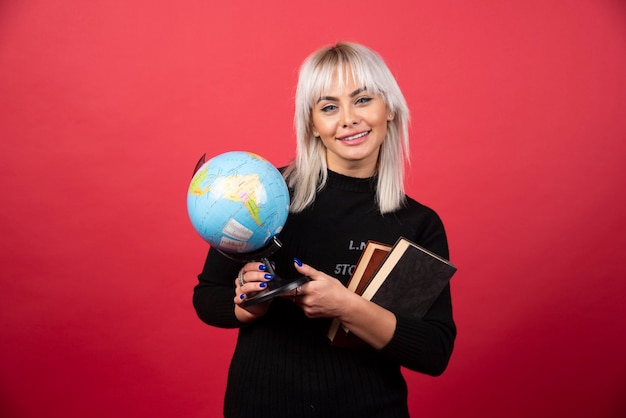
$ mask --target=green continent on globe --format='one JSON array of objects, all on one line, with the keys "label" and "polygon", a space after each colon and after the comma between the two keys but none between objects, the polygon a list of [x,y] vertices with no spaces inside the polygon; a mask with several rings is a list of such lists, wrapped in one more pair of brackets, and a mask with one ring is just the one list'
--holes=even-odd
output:
[{"label": "green continent on globe", "polygon": [[189,193],[197,196],[201,196],[209,192],[214,193],[219,196],[237,202],[242,203],[249,213],[252,218],[258,225],[262,225],[258,203],[261,201],[264,188],[261,183],[258,174],[228,176],[218,177],[208,186],[203,186],[203,182],[207,181],[208,165],[203,170],[199,171],[192,181],[189,189]]},{"label": "green continent on globe", "polygon": [[208,169],[208,165],[202,169],[195,174],[190,185],[189,189],[189,193],[197,196],[201,196],[209,191],[209,187],[202,188],[202,183],[207,179]]}]

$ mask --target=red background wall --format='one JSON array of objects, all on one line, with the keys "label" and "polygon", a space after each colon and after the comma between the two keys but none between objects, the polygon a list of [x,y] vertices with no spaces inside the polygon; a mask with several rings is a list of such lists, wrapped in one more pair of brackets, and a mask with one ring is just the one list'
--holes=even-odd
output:
[{"label": "red background wall", "polygon": [[292,1],[238,2],[125,0],[80,2],[31,0],[0,3],[0,201],[0,415],[4,417],[210,417],[220,415],[226,373],[236,333],[207,327],[195,317],[190,298],[208,246],[195,234],[186,216],[186,189],[197,157],[239,149],[257,152],[281,166],[293,156],[292,101],[299,63],[315,48],[340,40],[355,40],[377,49],[394,71],[412,109],[413,162],[408,178],[409,194],[438,210],[447,227],[453,262],[460,268],[452,284],[459,333],[456,350],[446,373],[438,379],[407,372],[412,414],[425,417],[623,417],[626,413],[625,201],[626,145],[626,3],[617,0],[439,1],[320,1],[305,5]]}]

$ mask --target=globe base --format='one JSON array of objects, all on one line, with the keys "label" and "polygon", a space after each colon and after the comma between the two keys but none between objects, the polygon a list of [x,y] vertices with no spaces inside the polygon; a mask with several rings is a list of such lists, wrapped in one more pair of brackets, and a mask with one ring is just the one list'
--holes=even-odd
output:
[{"label": "globe base", "polygon": [[292,281],[288,281],[276,276],[275,276],[273,280],[268,283],[268,289],[259,294],[244,301],[241,306],[245,307],[252,306],[274,298],[298,287],[306,283],[311,280],[309,277],[303,276]]}]

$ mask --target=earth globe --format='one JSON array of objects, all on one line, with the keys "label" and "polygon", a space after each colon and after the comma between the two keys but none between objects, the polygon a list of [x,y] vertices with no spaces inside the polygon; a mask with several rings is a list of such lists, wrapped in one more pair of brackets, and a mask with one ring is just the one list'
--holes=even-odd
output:
[{"label": "earth globe", "polygon": [[203,163],[195,173],[188,188],[187,201],[188,214],[194,228],[201,237],[213,247],[229,254],[250,254],[270,244],[272,239],[280,232],[287,218],[290,200],[288,189],[281,174],[268,160],[254,153],[241,151],[231,151],[216,156]]},{"label": "earth globe", "polygon": [[282,246],[277,236],[281,231],[287,219],[290,201],[288,188],[280,172],[268,161],[257,154],[241,151],[231,151],[216,156],[205,162],[204,157],[199,161],[188,189],[187,198],[188,215],[194,228],[205,241],[228,258],[241,262],[260,261],[275,278],[268,282],[266,289],[244,300],[243,306],[250,306],[267,300],[296,288],[310,280],[306,275],[291,281],[285,280],[276,274],[269,257]]}]

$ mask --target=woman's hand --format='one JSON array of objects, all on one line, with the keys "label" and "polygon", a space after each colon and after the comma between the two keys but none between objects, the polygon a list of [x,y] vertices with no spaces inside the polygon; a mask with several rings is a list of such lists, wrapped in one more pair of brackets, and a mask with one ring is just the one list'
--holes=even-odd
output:
[{"label": "woman's hand", "polygon": [[311,318],[329,317],[336,318],[342,317],[345,310],[349,308],[350,301],[360,297],[347,289],[339,280],[313,268],[309,265],[303,264],[298,260],[294,260],[296,268],[303,275],[308,277],[312,280],[299,287],[294,291],[285,296],[291,297],[302,309],[307,316]]},{"label": "woman's hand", "polygon": [[305,264],[296,259],[294,260],[296,268],[300,273],[311,278],[309,282],[299,287],[290,295],[303,310],[306,315],[311,318],[326,317],[337,318],[346,328],[376,349],[381,349],[388,344],[393,337],[397,323],[395,315],[388,310],[364,298],[349,290],[338,280]]},{"label": "woman's hand", "polygon": [[254,296],[258,293],[265,290],[267,286],[267,282],[273,279],[273,275],[268,272],[264,264],[259,262],[250,262],[243,266],[235,280],[235,295],[234,299],[235,307],[235,314],[240,322],[249,322],[264,315],[267,311],[269,306],[270,300],[245,307],[242,305],[244,301]]}]

